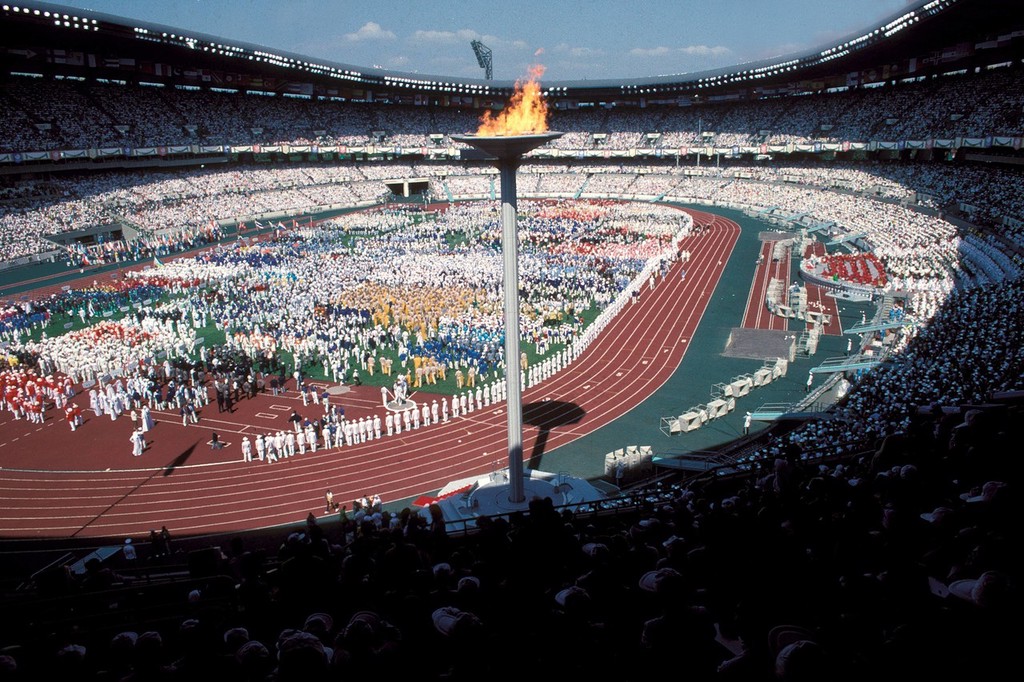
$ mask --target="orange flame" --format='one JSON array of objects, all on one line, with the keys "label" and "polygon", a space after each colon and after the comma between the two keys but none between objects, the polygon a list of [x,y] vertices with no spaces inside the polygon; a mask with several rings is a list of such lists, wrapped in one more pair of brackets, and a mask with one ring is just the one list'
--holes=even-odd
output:
[{"label": "orange flame", "polygon": [[541,65],[535,65],[529,69],[530,77],[525,84],[520,81],[516,81],[514,93],[507,107],[496,115],[486,110],[480,120],[480,125],[476,134],[482,136],[510,136],[548,132],[547,118],[548,114],[547,104],[542,97],[538,80],[546,69]]}]

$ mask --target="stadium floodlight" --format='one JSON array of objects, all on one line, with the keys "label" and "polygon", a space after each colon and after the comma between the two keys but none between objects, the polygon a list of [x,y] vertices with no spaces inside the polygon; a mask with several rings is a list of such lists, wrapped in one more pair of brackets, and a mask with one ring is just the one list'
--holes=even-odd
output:
[{"label": "stadium floodlight", "polygon": [[477,59],[479,66],[485,70],[485,79],[490,80],[493,78],[492,65],[492,53],[491,49],[484,45],[478,40],[472,40],[471,44]]}]

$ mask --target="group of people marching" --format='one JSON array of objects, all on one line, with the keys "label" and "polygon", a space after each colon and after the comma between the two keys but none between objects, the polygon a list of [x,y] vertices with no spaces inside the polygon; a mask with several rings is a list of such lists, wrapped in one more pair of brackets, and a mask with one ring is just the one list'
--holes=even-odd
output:
[{"label": "group of people marching", "polygon": [[[74,389],[69,379],[59,380],[52,375],[42,376],[33,369],[17,368],[7,372],[0,372],[0,409],[10,411],[16,420],[24,419],[32,423],[43,423],[45,419],[44,412],[50,405],[64,411],[74,393]],[[72,424],[72,430],[76,426],[73,420],[69,420]]]}]

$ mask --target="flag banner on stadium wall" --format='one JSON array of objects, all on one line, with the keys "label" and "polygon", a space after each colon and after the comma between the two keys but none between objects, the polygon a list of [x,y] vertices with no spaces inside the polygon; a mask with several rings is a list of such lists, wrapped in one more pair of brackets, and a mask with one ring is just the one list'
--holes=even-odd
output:
[{"label": "flag banner on stadium wall", "polygon": [[[27,161],[36,161],[109,157],[113,156],[142,157],[171,154],[185,154],[292,151],[298,153],[402,153],[402,147],[362,147],[299,145],[295,146],[281,145],[269,146],[170,145],[134,149],[130,147],[111,147],[69,150],[57,150],[30,152],[11,152],[0,156],[0,164],[17,164]],[[860,150],[947,149],[962,147],[978,149],[992,147],[1020,149],[1024,138],[1011,136],[992,136],[981,138],[966,138],[915,140],[831,143],[821,142],[783,145],[761,145],[757,147],[680,147],[677,154],[684,156],[695,153],[709,157],[715,154],[753,154]],[[676,150],[667,151],[650,148],[624,150],[566,150],[544,149],[530,155],[536,157],[615,158],[675,154]],[[418,147],[418,154],[454,158],[459,158],[459,149],[452,147],[439,149]]]}]

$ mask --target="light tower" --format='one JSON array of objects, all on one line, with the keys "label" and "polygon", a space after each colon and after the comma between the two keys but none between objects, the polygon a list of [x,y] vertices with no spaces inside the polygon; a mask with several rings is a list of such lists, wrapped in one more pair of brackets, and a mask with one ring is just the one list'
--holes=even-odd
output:
[{"label": "light tower", "polygon": [[493,76],[492,69],[492,53],[491,49],[484,45],[478,40],[472,40],[471,44],[477,59],[479,66],[485,70],[485,80],[492,80]]},{"label": "light tower", "polygon": [[478,135],[452,135],[452,139],[468,144],[485,153],[496,165],[500,172],[500,189],[503,263],[503,292],[505,339],[504,343],[507,392],[507,419],[509,494],[507,502],[514,507],[525,502],[522,433],[522,408],[521,363],[519,341],[519,294],[516,172],[524,154],[563,135],[560,131],[535,134],[482,136]]}]

